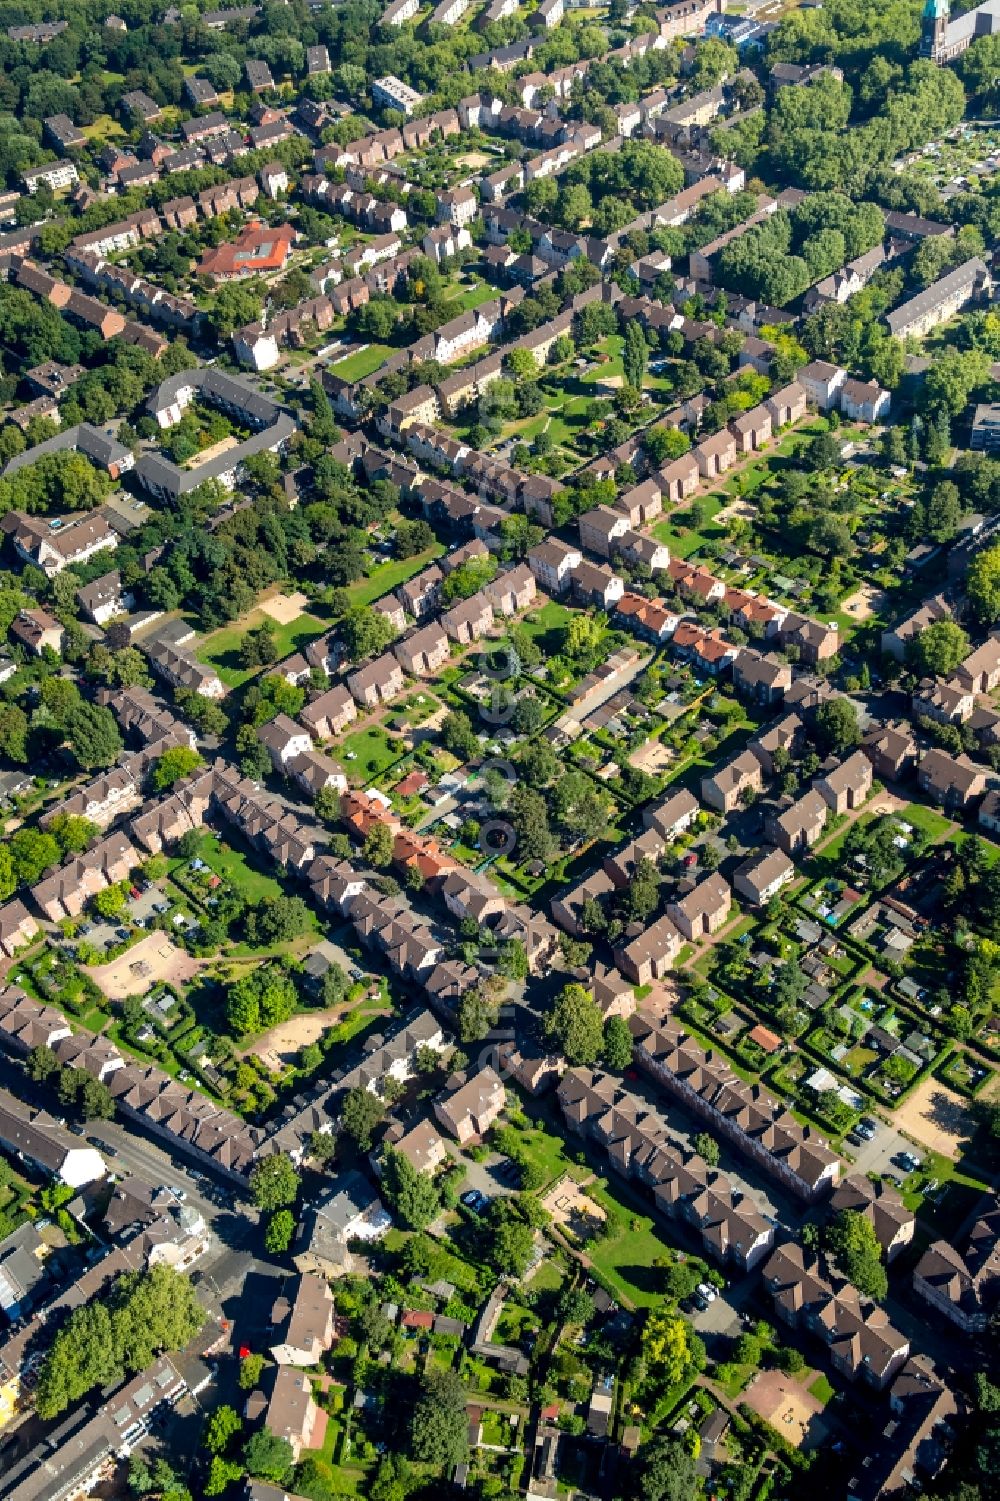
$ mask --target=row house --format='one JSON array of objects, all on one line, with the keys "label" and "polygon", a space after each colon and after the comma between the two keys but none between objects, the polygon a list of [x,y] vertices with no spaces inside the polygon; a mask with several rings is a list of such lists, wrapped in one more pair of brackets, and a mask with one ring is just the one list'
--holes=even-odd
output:
[{"label": "row house", "polygon": [[741,648],[733,663],[733,681],[737,691],[741,696],[765,707],[771,707],[780,703],[792,682],[791,668],[789,664],[768,653],[761,653],[749,648]]},{"label": "row house", "polygon": [[698,802],[690,791],[684,789],[666,797],[659,802],[645,807],[643,811],[643,827],[658,833],[665,843],[674,840],[691,827],[699,812]]},{"label": "row house", "polygon": [[449,659],[450,652],[447,635],[441,625],[432,623],[415,631],[395,644],[392,649],[395,657],[408,674],[414,677],[430,677],[440,670]]},{"label": "row house", "polygon": [[992,634],[986,642],[969,654],[955,671],[955,678],[967,686],[976,694],[991,694],[1000,684],[1000,637]]},{"label": "row house", "polygon": [[967,1335],[981,1333],[988,1327],[1000,1300],[1000,1208],[995,1197],[986,1206],[973,1225],[963,1254],[947,1240],[936,1240],[920,1259],[913,1273],[913,1288],[918,1297]]},{"label": "row house", "polygon": [[668,463],[658,471],[657,477],[664,499],[671,502],[680,502],[692,494],[698,488],[701,478],[701,471],[697,458],[690,452]]},{"label": "row house", "polygon": [[926,600],[916,611],[894,626],[883,631],[880,640],[880,649],[883,655],[892,656],[896,661],[903,662],[907,659],[911,641],[923,630],[940,620],[951,618],[951,609],[944,597],[939,595]]},{"label": "row house", "polygon": [[347,687],[358,705],[366,709],[390,702],[402,692],[404,685],[403,671],[395,657],[390,653],[386,653],[347,676]]},{"label": "row house", "polygon": [[31,944],[41,931],[38,922],[19,898],[13,898],[4,903],[0,908],[0,954],[7,958],[13,958],[19,950]]},{"label": "row house", "polygon": [[537,590],[535,577],[527,563],[520,563],[500,573],[482,588],[482,592],[497,614],[506,617],[511,617],[529,608],[536,600]]},{"label": "row house", "polygon": [[88,900],[100,891],[125,880],[140,861],[139,853],[125,834],[119,832],[106,837],[82,855],[74,857],[52,875],[47,877],[31,888],[30,895],[33,902],[47,920],[54,923],[66,918],[78,917]]},{"label": "row house", "polygon": [[110,708],[127,740],[144,746],[176,737],[176,743],[186,743],[195,748],[194,732],[188,729],[144,688],[138,685],[125,688],[100,688],[95,697],[99,705]]},{"label": "row house", "polygon": [[407,613],[420,620],[437,611],[440,605],[443,576],[442,570],[436,565],[432,564],[411,579],[400,585],[397,592]]},{"label": "row house", "polygon": [[138,846],[152,854],[159,854],[170,848],[187,832],[202,828],[211,808],[215,779],[212,769],[195,774],[174,786],[168,795],[149,803],[130,819],[129,826],[131,837]]},{"label": "row house", "polygon": [[895,781],[908,774],[916,767],[918,756],[917,745],[908,726],[901,724],[872,730],[862,743],[862,749],[871,762],[875,776],[883,782]]},{"label": "row house", "polygon": [[680,615],[667,607],[661,599],[648,599],[642,594],[631,594],[627,589],[614,610],[617,622],[645,641],[652,641],[654,645],[662,645],[670,639],[680,622]]},{"label": "row house", "polygon": [[527,562],[540,587],[548,594],[557,596],[569,590],[572,573],[583,563],[582,553],[577,549],[554,538],[548,538],[528,551]]},{"label": "row house", "polygon": [[773,1245],[774,1229],[744,1197],[734,1190],[726,1176],[708,1166],[695,1154],[685,1154],[675,1146],[665,1121],[612,1076],[576,1068],[566,1073],[558,1086],[558,1099],[567,1127],[603,1150],[613,1170],[644,1189],[660,1215],[687,1223],[700,1238],[706,1253],[723,1265],[732,1265],[740,1272],[750,1271]]},{"label": "row house", "polygon": [[800,1199],[810,1203],[826,1195],[836,1185],[841,1160],[810,1127],[802,1127],[780,1102],[768,1095],[760,1085],[749,1085],[737,1077],[724,1060],[705,1050],[671,1018],[656,1024],[638,1013],[629,1020],[636,1064],[712,1129]]},{"label": "row house", "polygon": [[602,868],[592,873],[581,881],[551,899],[550,908],[554,921],[567,932],[576,937],[584,937],[587,931],[583,918],[583,907],[589,903],[594,902],[601,906],[615,891],[615,880]]},{"label": "row house", "polygon": [[918,768],[918,783],[922,791],[936,803],[949,810],[964,811],[970,804],[983,796],[987,787],[987,770],[963,754],[955,756],[936,748],[927,752],[920,761]]},{"label": "row house", "polygon": [[460,645],[469,645],[482,638],[493,624],[494,616],[491,602],[481,591],[467,599],[461,601],[442,615],[441,623],[450,639]]},{"label": "row house", "polygon": [[747,748],[759,761],[766,776],[772,777],[778,774],[779,758],[793,757],[799,753],[805,729],[803,721],[796,712],[789,712],[751,740]]},{"label": "row house", "polygon": [[629,840],[604,857],[601,868],[618,890],[627,888],[641,865],[647,863],[655,866],[666,848],[662,837],[655,828],[649,828],[637,837]]},{"label": "row house", "polygon": [[270,857],[275,863],[301,874],[309,867],[316,853],[311,833],[282,803],[260,790],[258,786],[218,760],[214,767],[213,805],[225,819],[236,827],[251,845]]},{"label": "row house", "polygon": [[906,1362],[909,1354],[909,1340],[892,1325],[884,1309],[863,1299],[855,1288],[847,1281],[823,1276],[818,1259],[799,1245],[789,1242],[777,1249],[763,1268],[764,1283],[772,1298],[777,1316],[792,1329],[804,1329],[824,1341],[833,1368],[849,1382],[860,1379],[881,1392]]},{"label": "row house", "polygon": [[645,985],[668,974],[683,948],[682,936],[670,918],[663,916],[651,924],[638,936],[618,945],[614,950],[614,958],[618,968],[636,984]]},{"label": "row house", "polygon": [[855,1173],[843,1178],[831,1197],[830,1208],[833,1214],[848,1212],[862,1215],[872,1227],[885,1261],[889,1264],[913,1240],[915,1229],[915,1214],[906,1205],[898,1191],[883,1178],[873,1181],[863,1174]]},{"label": "row house", "polygon": [[732,896],[729,885],[719,873],[714,872],[685,895],[668,904],[667,914],[686,940],[693,942],[718,932],[730,915]]},{"label": "row house", "polygon": [[873,777],[871,762],[860,748],[832,771],[816,781],[815,788],[836,816],[860,809],[872,789]]},{"label": "row house", "polygon": [[624,581],[605,564],[597,564],[582,559],[571,575],[571,585],[574,597],[582,603],[610,612],[621,598],[624,592]]}]

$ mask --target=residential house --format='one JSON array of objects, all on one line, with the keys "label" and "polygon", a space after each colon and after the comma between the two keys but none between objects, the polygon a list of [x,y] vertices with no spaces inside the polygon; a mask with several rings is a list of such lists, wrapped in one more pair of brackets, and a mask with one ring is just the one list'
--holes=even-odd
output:
[{"label": "residential house", "polygon": [[830,1210],[835,1214],[850,1212],[860,1214],[871,1224],[886,1262],[890,1262],[913,1240],[915,1229],[915,1217],[913,1211],[906,1206],[900,1194],[883,1178],[875,1181],[860,1173],[853,1173],[843,1179],[834,1191],[830,1201]]},{"label": "residential house", "polygon": [[692,793],[685,789],[669,795],[659,802],[643,808],[643,826],[654,831],[666,842],[673,840],[690,827],[699,811],[699,805]]},{"label": "residential house", "polygon": [[860,1379],[877,1390],[883,1390],[905,1363],[909,1353],[909,1340],[892,1325],[883,1308],[867,1302],[849,1282],[824,1278],[817,1260],[800,1245],[790,1242],[776,1250],[763,1268],[764,1283],[773,1299],[776,1315],[788,1326],[807,1330],[825,1342],[833,1369],[850,1381]]},{"label": "residential house", "polygon": [[834,814],[838,815],[859,809],[870,793],[873,781],[873,774],[871,762],[862,750],[858,750],[831,772],[817,780],[815,787]]},{"label": "residential house", "polygon": [[700,786],[701,799],[712,808],[725,814],[732,812],[743,799],[755,796],[763,789],[763,776],[760,760],[749,750],[745,750],[717,770],[703,777]]},{"label": "residential house", "polygon": [[815,360],[798,371],[797,382],[805,391],[808,401],[822,411],[827,411],[839,405],[841,389],[847,380],[847,372],[843,368],[822,360]]},{"label": "residential house", "polygon": [[702,881],[684,896],[670,903],[667,909],[668,915],[686,940],[694,941],[717,932],[728,918],[731,906],[731,891],[727,881],[716,871]]},{"label": "residential house", "polygon": [[444,1130],[457,1139],[462,1147],[482,1139],[501,1114],[506,1104],[506,1093],[502,1080],[492,1067],[487,1065],[464,1082],[439,1097],[434,1103],[434,1114]]},{"label": "residential house", "polygon": [[765,837],[790,855],[800,854],[812,848],[822,834],[829,809],[828,803],[817,790],[811,789],[782,811],[769,814],[765,821]]},{"label": "residential house", "polygon": [[943,807],[957,811],[964,810],[987,790],[987,770],[964,755],[953,756],[940,749],[932,749],[923,756],[918,767],[918,783],[922,791]]},{"label": "residential house", "polygon": [[733,886],[738,895],[753,905],[763,907],[789,882],[794,879],[796,872],[794,864],[782,850],[776,849],[764,854],[752,856],[738,867],[733,878]]},{"label": "residential house", "polygon": [[440,625],[433,623],[415,631],[394,644],[392,651],[396,659],[412,677],[431,677],[448,661],[450,653],[447,635]]},{"label": "residential house", "polygon": [[762,653],[749,648],[741,648],[733,663],[733,681],[738,693],[756,703],[766,706],[772,706],[780,702],[791,685],[792,679],[791,668],[789,664],[769,653]]},{"label": "residential house", "polygon": [[980,1333],[987,1328],[1000,1300],[1000,1210],[995,1197],[985,1201],[982,1212],[970,1231],[963,1254],[947,1240],[938,1240],[927,1249],[914,1270],[913,1287],[916,1294],[966,1335]]},{"label": "residential house", "polygon": [[669,916],[663,916],[648,926],[644,932],[616,946],[613,955],[618,968],[636,984],[644,985],[655,979],[660,979],[669,972],[684,945],[681,935]]},{"label": "residential house", "polygon": [[269,1347],[272,1359],[280,1366],[312,1367],[320,1363],[323,1355],[333,1346],[335,1308],[332,1292],[325,1278],[306,1272],[293,1279],[291,1287],[279,1296],[272,1309],[271,1324],[273,1344]]}]

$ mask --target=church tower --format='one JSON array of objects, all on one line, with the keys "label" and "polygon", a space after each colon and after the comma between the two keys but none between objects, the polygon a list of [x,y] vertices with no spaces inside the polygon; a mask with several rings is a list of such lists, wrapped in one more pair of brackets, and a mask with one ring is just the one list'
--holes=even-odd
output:
[{"label": "church tower", "polygon": [[946,43],[949,15],[949,0],[926,0],[922,20],[921,55],[936,62],[944,62],[947,49]]}]

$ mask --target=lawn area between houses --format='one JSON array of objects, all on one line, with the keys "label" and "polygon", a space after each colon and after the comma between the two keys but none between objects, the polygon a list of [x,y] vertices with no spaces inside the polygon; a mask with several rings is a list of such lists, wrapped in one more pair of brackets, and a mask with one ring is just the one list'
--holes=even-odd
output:
[{"label": "lawn area between houses", "polygon": [[[201,641],[196,654],[199,661],[215,668],[223,682],[229,687],[240,687],[252,677],[258,674],[266,675],[273,667],[247,669],[240,666],[239,649],[244,634],[268,617],[258,607],[239,621],[213,632]],[[310,641],[323,633],[327,626],[320,618],[305,611],[292,621],[281,625],[271,620],[278,662],[302,649]]]},{"label": "lawn area between houses", "polygon": [[[284,894],[284,889],[279,881],[262,869],[255,868],[246,854],[206,830],[199,833],[199,843],[196,858],[200,859],[248,902],[256,903],[266,898],[274,898]],[[190,862],[184,859],[172,861],[171,871]]]},{"label": "lawn area between houses", "polygon": [[669,1258],[672,1247],[658,1232],[651,1217],[633,1210],[615,1196],[601,1183],[589,1191],[606,1212],[609,1232],[605,1239],[589,1242],[584,1251],[596,1271],[625,1305],[651,1308],[663,1300],[663,1275],[654,1264],[662,1258]]},{"label": "lawn area between houses", "polygon": [[405,753],[401,745],[397,750],[390,747],[390,739],[395,740],[378,724],[348,734],[338,745],[335,752],[351,779],[365,782],[378,775]]},{"label": "lawn area between houses", "polygon": [[717,540],[725,534],[723,527],[714,524],[714,518],[728,501],[728,497],[716,494],[701,498],[699,503],[704,507],[705,518],[700,527],[678,525],[679,518],[690,513],[687,505],[653,526],[653,535],[668,546],[672,556],[686,558],[700,549],[709,541]]},{"label": "lawn area between houses", "polygon": [[437,542],[420,553],[407,558],[398,559],[376,565],[368,575],[348,586],[347,591],[352,606],[369,604],[395,589],[412,578],[445,552],[444,544]]},{"label": "lawn area between houses", "polygon": [[350,381],[360,380],[379,368],[394,351],[390,346],[376,343],[371,343],[329,366],[330,372],[340,378]]}]

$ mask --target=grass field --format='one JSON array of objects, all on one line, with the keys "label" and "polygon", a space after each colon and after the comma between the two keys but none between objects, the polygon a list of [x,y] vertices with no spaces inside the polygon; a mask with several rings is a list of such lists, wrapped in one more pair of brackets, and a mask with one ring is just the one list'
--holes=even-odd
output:
[{"label": "grass field", "polygon": [[[403,751],[389,749],[389,737],[386,731],[378,725],[349,734],[339,745],[336,753],[344,764],[345,770],[352,780],[359,779],[365,781],[381,772],[399,758]],[[353,754],[354,760],[346,759]]]},{"label": "grass field", "polygon": [[595,1190],[594,1197],[606,1210],[611,1231],[607,1239],[590,1243],[585,1250],[594,1267],[627,1305],[650,1308],[661,1302],[663,1297],[663,1275],[654,1264],[661,1258],[670,1258],[671,1245],[655,1231],[651,1217],[633,1211],[601,1186]]},{"label": "grass field", "polygon": [[[276,879],[262,870],[254,867],[243,852],[214,837],[211,833],[204,831],[200,834],[197,856],[218,875],[249,902],[256,903],[265,898],[273,898],[283,894],[283,888]],[[184,859],[173,862],[173,867],[188,863]]]},{"label": "grass field", "polygon": [[[201,642],[197,655],[200,662],[214,666],[223,682],[229,687],[239,687],[258,673],[266,674],[267,668],[244,668],[240,665],[239,654],[240,643],[247,630],[261,623],[265,616],[258,609],[242,620],[212,633]],[[323,621],[307,612],[287,624],[274,624],[273,636],[277,653],[276,662],[301,649],[328,628]]]},{"label": "grass field", "polygon": [[700,549],[709,541],[716,540],[725,534],[723,527],[713,524],[714,518],[727,502],[727,497],[714,494],[699,500],[705,511],[705,519],[699,528],[678,524],[678,518],[689,514],[686,507],[661,521],[653,527],[653,535],[668,546],[672,556],[686,558]]},{"label": "grass field", "polygon": [[521,625],[526,634],[536,641],[542,651],[548,656],[559,650],[561,634],[576,613],[572,609],[550,599],[540,610],[532,611],[522,620]]},{"label": "grass field", "polygon": [[365,578],[356,581],[346,589],[352,606],[372,603],[413,577],[442,554],[446,550],[442,544],[436,542],[420,553],[408,558],[394,560],[377,565]]},{"label": "grass field", "polygon": [[824,1374],[819,1373],[807,1388],[809,1394],[825,1405],[829,1403],[835,1395],[835,1389]]},{"label": "grass field", "polygon": [[330,372],[341,378],[353,381],[360,380],[379,368],[393,351],[391,347],[376,343],[372,343],[341,360],[329,366]]}]

